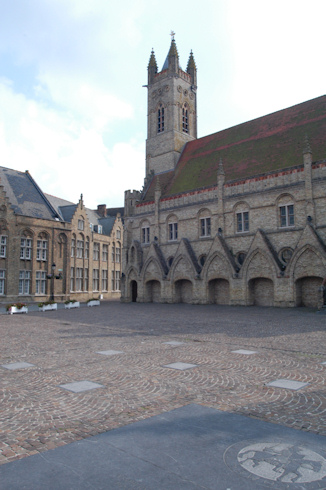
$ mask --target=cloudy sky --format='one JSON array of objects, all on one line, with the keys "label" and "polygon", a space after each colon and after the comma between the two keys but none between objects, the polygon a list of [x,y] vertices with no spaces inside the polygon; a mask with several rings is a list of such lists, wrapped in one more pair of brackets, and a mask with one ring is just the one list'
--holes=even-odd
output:
[{"label": "cloudy sky", "polygon": [[191,48],[198,68],[198,119],[199,137],[325,94],[326,79],[325,32],[326,0],[245,0],[208,0],[180,2],[169,0],[126,0],[118,2],[111,0],[0,0],[0,165],[22,171],[29,170],[43,191],[76,202],[83,192],[85,204],[90,208],[104,202],[109,206],[122,206],[124,190],[142,188],[145,167],[146,103],[147,64],[153,47],[160,70],[170,47],[170,31],[174,29],[181,65],[185,70]]}]

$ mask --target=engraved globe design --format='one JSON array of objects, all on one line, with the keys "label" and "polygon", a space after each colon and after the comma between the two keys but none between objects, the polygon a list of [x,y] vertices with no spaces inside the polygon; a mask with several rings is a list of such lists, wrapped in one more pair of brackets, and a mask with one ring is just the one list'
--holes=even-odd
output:
[{"label": "engraved globe design", "polygon": [[324,457],[312,450],[302,446],[296,446],[284,443],[257,443],[244,447],[238,454],[237,459],[242,468],[259,477],[284,483],[309,483],[323,479],[326,475],[326,461]]}]

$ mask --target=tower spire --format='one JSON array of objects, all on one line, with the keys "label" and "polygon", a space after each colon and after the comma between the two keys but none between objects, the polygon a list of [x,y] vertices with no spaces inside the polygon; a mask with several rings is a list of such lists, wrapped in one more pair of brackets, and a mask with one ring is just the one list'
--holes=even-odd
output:
[{"label": "tower spire", "polygon": [[192,80],[192,84],[195,86],[197,86],[197,70],[195,61],[192,50],[191,50],[187,66],[187,73],[191,76]]},{"label": "tower spire", "polygon": [[152,47],[151,55],[149,60],[148,69],[148,83],[151,84],[153,83],[155,74],[158,72],[158,68],[156,60],[155,55],[153,48]]}]

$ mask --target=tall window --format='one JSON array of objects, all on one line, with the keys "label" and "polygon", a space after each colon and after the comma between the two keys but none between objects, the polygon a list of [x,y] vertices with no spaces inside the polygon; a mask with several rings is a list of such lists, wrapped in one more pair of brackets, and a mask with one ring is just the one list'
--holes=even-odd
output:
[{"label": "tall window", "polygon": [[89,239],[87,236],[85,244],[85,259],[89,259]]},{"label": "tall window", "polygon": [[77,258],[83,258],[84,246],[84,241],[82,240],[77,240]]},{"label": "tall window", "polygon": [[0,295],[4,295],[5,293],[5,270],[0,270]]},{"label": "tall window", "polygon": [[99,291],[99,269],[93,269],[93,291]]},{"label": "tall window", "polygon": [[37,240],[37,257],[36,257],[38,261],[46,261],[47,259],[47,247],[48,243],[47,240]]},{"label": "tall window", "polygon": [[75,253],[76,241],[77,240],[73,239],[71,241],[71,257],[75,257]]},{"label": "tall window", "polygon": [[22,270],[23,271],[19,271],[19,294],[22,295],[26,295],[30,294],[30,289],[31,273],[30,271]]},{"label": "tall window", "polygon": [[4,258],[6,257],[7,241],[7,236],[1,235],[0,238],[0,257]]},{"label": "tall window", "polygon": [[158,128],[157,132],[160,133],[164,131],[164,108],[161,104],[158,109]]},{"label": "tall window", "polygon": [[249,212],[241,212],[236,214],[237,224],[237,232],[242,232],[249,231]]},{"label": "tall window", "polygon": [[84,271],[84,290],[87,291],[88,291],[89,287],[89,272],[88,268],[85,268]]},{"label": "tall window", "polygon": [[83,287],[83,269],[81,268],[77,268],[76,271],[76,291],[82,291]]},{"label": "tall window", "polygon": [[169,241],[173,241],[178,239],[178,224],[177,222],[175,223],[169,223]]},{"label": "tall window", "polygon": [[102,270],[102,291],[107,291],[108,289],[108,271],[106,270]]},{"label": "tall window", "polygon": [[146,244],[150,243],[150,227],[148,226],[144,226],[146,227],[142,227],[142,243]]},{"label": "tall window", "polygon": [[119,245],[119,243],[116,247],[116,263],[120,263],[121,253],[121,249]]},{"label": "tall window", "polygon": [[36,271],[36,291],[35,289],[36,294],[43,295],[47,294],[46,293],[46,272],[44,271]]},{"label": "tall window", "polygon": [[111,260],[113,264],[115,261],[115,243],[112,243],[111,256]]},{"label": "tall window", "polygon": [[31,259],[32,253],[32,240],[27,238],[21,238],[20,258],[22,259],[29,260]]},{"label": "tall window", "polygon": [[70,278],[70,291],[74,291],[74,267],[71,267]]},{"label": "tall window", "polygon": [[287,227],[294,226],[294,208],[293,204],[290,205],[280,206],[280,226],[283,227]]},{"label": "tall window", "polygon": [[116,238],[119,239],[121,238],[121,230],[119,229],[117,229],[116,234]]},{"label": "tall window", "polygon": [[111,290],[114,291],[115,289],[115,271],[111,271]]},{"label": "tall window", "polygon": [[99,259],[100,248],[100,244],[98,243],[94,243],[93,248],[93,260],[94,260],[98,261]]},{"label": "tall window", "polygon": [[80,231],[84,230],[84,220],[82,219],[78,219],[78,230],[82,230]]},{"label": "tall window", "polygon": [[108,260],[108,246],[107,244],[103,244],[102,251],[102,260],[105,262],[109,261]]},{"label": "tall window", "polygon": [[188,110],[186,106],[182,108],[182,126],[183,132],[187,133],[189,132],[188,119]]},{"label": "tall window", "polygon": [[115,288],[116,290],[120,290],[120,271],[115,271]]},{"label": "tall window", "polygon": [[211,236],[211,218],[209,217],[205,218],[201,218],[200,221],[200,236],[203,237],[207,237]]}]

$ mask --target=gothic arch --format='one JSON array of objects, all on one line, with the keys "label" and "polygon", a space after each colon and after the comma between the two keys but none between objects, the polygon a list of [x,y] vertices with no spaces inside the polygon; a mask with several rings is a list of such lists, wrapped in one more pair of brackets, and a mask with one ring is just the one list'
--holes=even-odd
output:
[{"label": "gothic arch", "polygon": [[294,252],[289,265],[289,274],[293,281],[306,276],[320,276],[325,277],[326,273],[326,257],[323,257],[321,253],[313,246],[309,244],[307,244],[300,249]]},{"label": "gothic arch", "polygon": [[142,281],[146,282],[150,280],[159,280],[163,277],[164,273],[160,264],[158,260],[154,257],[149,257],[146,261],[142,269],[141,278]]},{"label": "gothic arch", "polygon": [[223,256],[220,252],[216,251],[206,259],[203,269],[202,273],[202,277],[207,281],[214,279],[223,278],[228,280],[231,275],[232,277],[232,270],[230,264],[225,256]]},{"label": "gothic arch", "polygon": [[274,281],[277,276],[277,271],[273,262],[270,256],[266,252],[259,248],[254,250],[246,257],[242,267],[243,271],[243,277],[245,277],[247,284],[250,279],[261,277],[260,278],[272,279],[270,280]]},{"label": "gothic arch", "polygon": [[169,272],[169,277],[172,282],[183,279],[187,279],[191,281],[190,277],[191,278],[195,276],[196,272],[190,260],[184,255],[182,254],[174,258],[171,268]]}]

